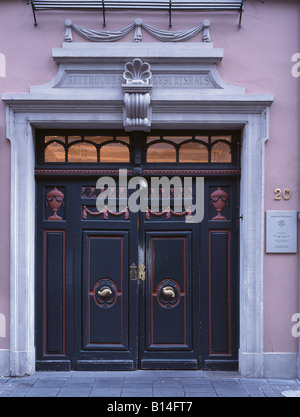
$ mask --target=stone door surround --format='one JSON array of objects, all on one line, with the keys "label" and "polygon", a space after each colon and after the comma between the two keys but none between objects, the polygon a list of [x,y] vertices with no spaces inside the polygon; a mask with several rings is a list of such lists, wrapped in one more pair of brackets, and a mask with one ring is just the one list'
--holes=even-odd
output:
[{"label": "stone door surround", "polygon": [[64,43],[61,48],[53,49],[52,57],[59,66],[56,78],[44,85],[31,87],[29,93],[19,94],[3,94],[2,98],[7,106],[7,137],[11,142],[11,230],[10,265],[11,299],[10,335],[11,339],[10,352],[2,355],[0,365],[10,375],[32,374],[35,370],[34,320],[35,274],[35,180],[34,176],[35,156],[35,128],[79,128],[124,129],[124,93],[122,89],[124,65],[136,59],[149,63],[152,72],[149,111],[151,129],[242,129],[241,175],[240,228],[240,338],[239,368],[242,375],[257,377],[267,374],[263,350],[263,270],[264,236],[264,143],[268,139],[269,107],[273,100],[273,95],[247,95],[244,88],[229,85],[219,78],[217,67],[223,57],[223,50],[214,48],[212,43],[137,43],[93,44],[83,43]]}]

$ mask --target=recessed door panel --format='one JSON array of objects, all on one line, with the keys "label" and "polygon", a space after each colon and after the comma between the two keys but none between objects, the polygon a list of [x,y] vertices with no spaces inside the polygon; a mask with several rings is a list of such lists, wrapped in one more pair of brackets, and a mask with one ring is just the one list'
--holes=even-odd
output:
[{"label": "recessed door panel", "polygon": [[190,289],[191,271],[190,233],[179,234],[172,236],[167,232],[153,233],[147,232],[147,248],[148,270],[148,289],[147,300],[151,314],[147,321],[147,331],[148,338],[147,349],[158,349],[169,350],[173,348],[179,349],[181,348],[185,349],[190,348],[191,331],[190,324],[190,309],[191,305],[189,287]]},{"label": "recessed door panel", "polygon": [[231,355],[231,342],[230,333],[231,329],[230,296],[230,230],[210,230],[209,233],[209,321],[210,325],[209,336],[209,343],[210,355]]},{"label": "recessed door panel", "polygon": [[58,354],[65,355],[65,349],[65,283],[65,230],[45,230],[44,239],[45,250],[44,299],[44,320],[45,324],[44,351],[44,355]]},{"label": "recessed door panel", "polygon": [[90,232],[84,231],[83,236],[83,318],[84,340],[83,349],[128,349],[128,264],[127,260],[128,254],[128,232],[119,233],[113,232]]},{"label": "recessed door panel", "polygon": [[199,234],[194,236],[195,231],[198,227],[187,225],[183,220],[180,224],[178,220],[163,224],[159,221],[145,221],[143,225],[145,229],[146,275],[140,294],[144,290],[145,309],[141,316],[144,327],[140,326],[139,331],[140,355],[140,366],[144,369],[199,369],[200,358],[199,345],[200,322],[199,307],[199,257]]}]

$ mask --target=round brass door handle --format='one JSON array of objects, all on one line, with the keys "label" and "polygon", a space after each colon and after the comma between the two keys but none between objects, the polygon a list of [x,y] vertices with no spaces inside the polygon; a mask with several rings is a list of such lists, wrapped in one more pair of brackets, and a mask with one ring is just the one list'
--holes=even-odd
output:
[{"label": "round brass door handle", "polygon": [[175,293],[172,287],[171,286],[168,286],[164,287],[162,291],[163,291],[164,296],[167,298],[175,298]]},{"label": "round brass door handle", "polygon": [[111,296],[112,295],[112,291],[107,287],[102,287],[98,292],[97,290],[97,294],[102,298],[107,298]]}]

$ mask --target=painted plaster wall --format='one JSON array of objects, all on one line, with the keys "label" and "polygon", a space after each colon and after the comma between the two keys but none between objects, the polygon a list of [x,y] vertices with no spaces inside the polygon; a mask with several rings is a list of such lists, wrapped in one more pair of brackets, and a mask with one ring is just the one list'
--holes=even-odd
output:
[{"label": "painted plaster wall", "polygon": [[[265,156],[265,210],[295,210],[299,208],[299,163],[300,156],[299,137],[300,127],[299,78],[294,78],[291,73],[292,65],[291,58],[294,53],[300,52],[300,8],[297,0],[269,0],[263,4],[258,0],[248,0],[243,15],[242,29],[238,29],[238,16],[236,12],[220,13],[173,13],[173,31],[197,26],[207,17],[211,22],[211,37],[215,47],[224,49],[224,60],[219,66],[219,73],[222,79],[230,84],[244,86],[249,94],[273,93],[276,97],[270,112],[270,140],[266,143]],[[0,72],[0,93],[9,92],[28,92],[30,86],[46,83],[54,78],[57,68],[51,56],[52,48],[61,46],[65,30],[64,21],[68,17],[81,26],[103,30],[101,13],[37,12],[38,26],[34,28],[31,7],[27,6],[25,0],[1,0],[0,5],[0,53],[4,55],[6,66],[5,74]],[[265,255],[264,264],[264,315],[265,319],[264,350],[268,352],[297,352],[297,341],[291,334],[292,323],[291,316],[298,311],[298,255]],[[0,349],[9,349],[9,224],[10,208],[9,204],[10,184],[10,145],[5,136],[5,104],[0,101],[0,190],[1,194],[0,239]],[[133,22],[136,17],[140,17],[146,22],[156,27],[168,30],[168,14],[161,12],[144,13],[138,12],[107,13],[107,30],[118,30]],[[274,201],[275,188],[289,188],[291,192],[291,200]],[[154,41],[153,37],[143,32],[143,42]],[[78,35],[73,34],[73,41],[84,41]],[[122,40],[131,41],[132,33]],[[201,34],[192,41],[201,42]]]}]

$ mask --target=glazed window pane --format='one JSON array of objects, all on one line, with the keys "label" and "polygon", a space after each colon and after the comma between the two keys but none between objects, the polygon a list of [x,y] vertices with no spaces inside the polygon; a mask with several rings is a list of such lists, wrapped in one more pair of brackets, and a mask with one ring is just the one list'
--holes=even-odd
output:
[{"label": "glazed window pane", "polygon": [[53,140],[56,140],[54,141],[65,143],[65,136],[45,136],[45,143],[47,143]]},{"label": "glazed window pane", "polygon": [[185,141],[190,140],[193,138],[190,136],[164,136],[164,138],[162,139],[170,141],[176,144],[179,144]]},{"label": "glazed window pane", "polygon": [[56,142],[53,142],[48,145],[47,146],[45,150],[44,157],[45,162],[49,163],[51,162],[64,163],[65,161],[65,149],[63,145]]},{"label": "glazed window pane", "polygon": [[176,151],[175,147],[170,144],[161,142],[162,143],[157,143],[150,146],[147,151],[147,162],[152,162],[156,163],[167,162],[171,163],[176,162]]},{"label": "glazed window pane", "polygon": [[221,135],[217,136],[213,136],[211,137],[211,141],[212,143],[217,141],[220,140],[226,140],[224,141],[232,142],[232,136],[230,135]]},{"label": "glazed window pane", "polygon": [[113,137],[109,136],[85,136],[84,139],[92,142],[96,144],[101,144],[105,142],[113,140]]},{"label": "glazed window pane", "polygon": [[216,144],[212,146],[211,155],[211,162],[218,163],[231,163],[232,161],[231,147],[225,143],[223,142],[216,142]]},{"label": "glazed window pane", "polygon": [[181,145],[179,153],[179,162],[184,163],[203,163],[208,162],[209,158],[209,154],[208,149],[204,144],[190,142],[185,144]]},{"label": "glazed window pane", "polygon": [[109,143],[109,144],[102,146],[100,150],[100,162],[103,163],[117,162],[120,163],[129,163],[130,161],[130,157],[129,150],[127,146],[119,143]]},{"label": "glazed window pane", "polygon": [[68,151],[68,162],[74,163],[77,162],[81,163],[88,162],[97,162],[97,150],[95,146],[89,143],[82,142],[80,143],[76,143],[73,145],[71,145]]}]

